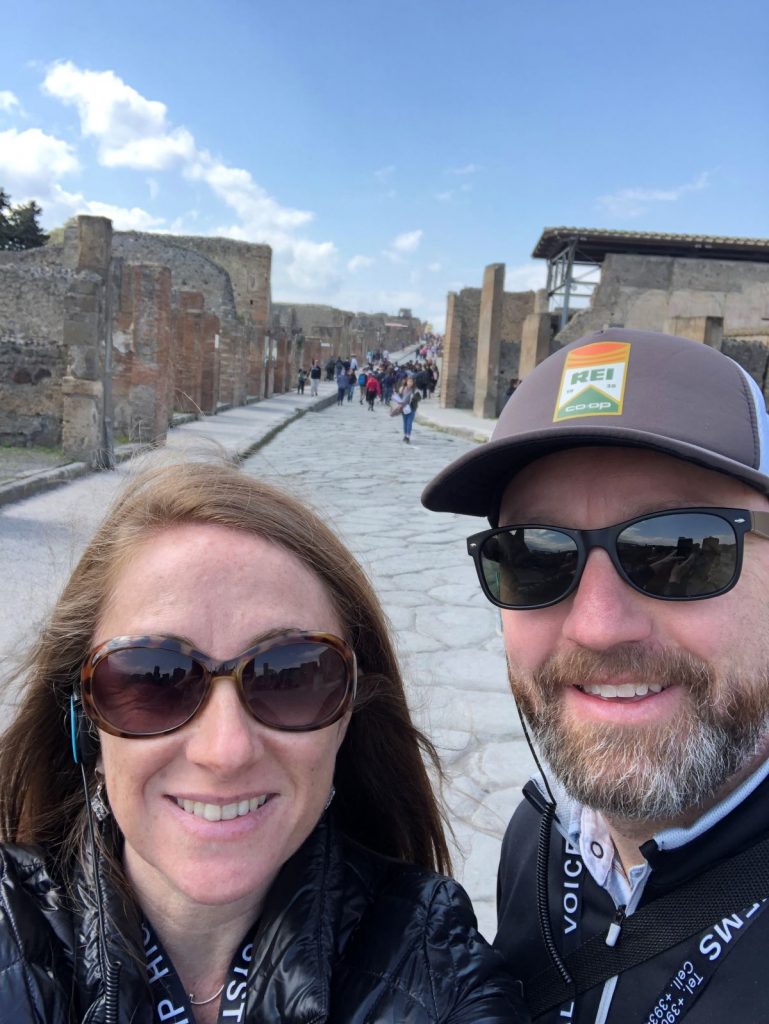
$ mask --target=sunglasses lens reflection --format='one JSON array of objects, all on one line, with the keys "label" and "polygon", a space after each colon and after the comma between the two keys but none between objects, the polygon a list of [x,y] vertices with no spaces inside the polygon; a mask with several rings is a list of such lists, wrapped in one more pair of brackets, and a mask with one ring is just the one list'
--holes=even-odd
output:
[{"label": "sunglasses lens reflection", "polygon": [[196,661],[180,652],[143,647],[133,647],[112,652],[99,662],[94,672],[92,683],[92,695],[96,709],[106,722],[126,733],[140,735],[152,735],[182,724],[192,716],[204,697],[206,686],[205,670]]},{"label": "sunglasses lens reflection", "polygon": [[482,546],[480,557],[485,581],[494,599],[505,606],[524,608],[547,603],[560,599],[574,580],[578,559],[577,545],[572,538],[558,530],[522,527],[496,534],[486,539]]},{"label": "sunglasses lens reflection", "polygon": [[649,518],[634,524],[622,532],[617,539],[618,558],[629,578],[638,589],[653,596],[663,597],[696,598],[710,596],[724,590],[733,579],[737,564],[737,537],[730,523],[718,515],[699,513],[676,513]]},{"label": "sunglasses lens reflection", "polygon": [[248,704],[255,716],[264,723],[280,729],[293,729],[324,724],[332,719],[344,701],[348,690],[346,665],[340,653],[330,646],[315,642],[293,643],[277,646],[259,655],[244,669],[243,680]]}]

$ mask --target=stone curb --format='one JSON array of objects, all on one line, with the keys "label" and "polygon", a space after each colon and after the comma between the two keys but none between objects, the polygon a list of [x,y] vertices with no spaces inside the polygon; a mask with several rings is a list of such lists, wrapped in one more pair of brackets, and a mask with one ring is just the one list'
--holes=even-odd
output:
[{"label": "stone curb", "polygon": [[424,416],[421,416],[418,411],[415,420],[417,424],[428,427],[436,431],[462,437],[470,440],[476,443],[484,443],[490,440],[488,436],[470,427],[455,426],[438,423]]},{"label": "stone curb", "polygon": [[[82,462],[73,462],[53,469],[41,471],[0,486],[0,507],[17,502],[63,485],[97,470]],[[233,462],[239,463],[255,453],[289,425],[310,412],[317,412],[330,406],[336,402],[337,396],[336,392],[319,399],[307,408],[298,409],[271,428],[258,439],[233,453],[231,457]],[[138,454],[153,449],[155,445],[131,444],[115,448],[115,462],[120,463]],[[191,416],[191,420],[199,421],[209,419],[215,423],[217,417],[201,417]]]}]

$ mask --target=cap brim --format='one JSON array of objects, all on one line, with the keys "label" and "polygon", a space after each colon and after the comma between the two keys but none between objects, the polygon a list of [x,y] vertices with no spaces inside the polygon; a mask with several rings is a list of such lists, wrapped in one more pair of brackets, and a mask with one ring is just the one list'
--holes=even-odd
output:
[{"label": "cap brim", "polygon": [[425,488],[421,497],[422,503],[428,510],[484,517],[495,520],[502,494],[514,476],[530,463],[546,455],[569,448],[605,446],[651,449],[735,477],[765,494],[769,494],[769,477],[736,461],[688,443],[676,441],[652,433],[612,426],[605,433],[597,426],[583,427],[575,426],[567,430],[544,429],[488,442],[462,456],[439,473]]}]

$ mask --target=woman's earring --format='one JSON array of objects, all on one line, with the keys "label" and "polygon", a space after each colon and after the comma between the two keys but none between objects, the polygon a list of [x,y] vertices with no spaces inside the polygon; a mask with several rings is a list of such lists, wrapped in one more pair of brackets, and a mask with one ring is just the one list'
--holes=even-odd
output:
[{"label": "woman's earring", "polygon": [[328,797],[323,809],[323,814],[327,811],[331,804],[334,798],[336,792],[335,788],[332,783],[332,786]]},{"label": "woman's earring", "polygon": [[100,823],[110,815],[110,809],[107,801],[105,789],[105,782],[103,773],[97,769],[95,772],[97,783],[96,789],[91,799],[91,808],[94,815]]}]

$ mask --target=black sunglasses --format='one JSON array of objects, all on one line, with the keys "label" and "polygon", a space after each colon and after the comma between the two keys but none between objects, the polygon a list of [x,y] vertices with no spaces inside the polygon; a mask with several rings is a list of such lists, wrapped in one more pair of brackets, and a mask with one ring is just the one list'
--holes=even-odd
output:
[{"label": "black sunglasses", "polygon": [[270,636],[233,659],[219,663],[178,638],[162,636],[122,636],[104,642],[91,651],[81,670],[81,699],[86,714],[102,730],[123,737],[145,737],[169,733],[186,725],[206,704],[216,677],[229,677],[235,679],[243,706],[262,724],[282,731],[312,731],[331,725],[345,714],[354,700],[357,682],[355,653],[344,640],[330,634],[291,630]]},{"label": "black sunglasses", "polygon": [[524,610],[543,608],[561,602],[577,588],[590,551],[597,546],[606,551],[620,577],[641,594],[664,600],[697,600],[724,594],[736,584],[741,571],[745,534],[750,532],[769,540],[769,512],[710,507],[667,510],[638,517],[603,529],[581,530],[532,524],[514,524],[487,530],[469,537],[467,543],[484,593],[491,602],[502,608]]}]

